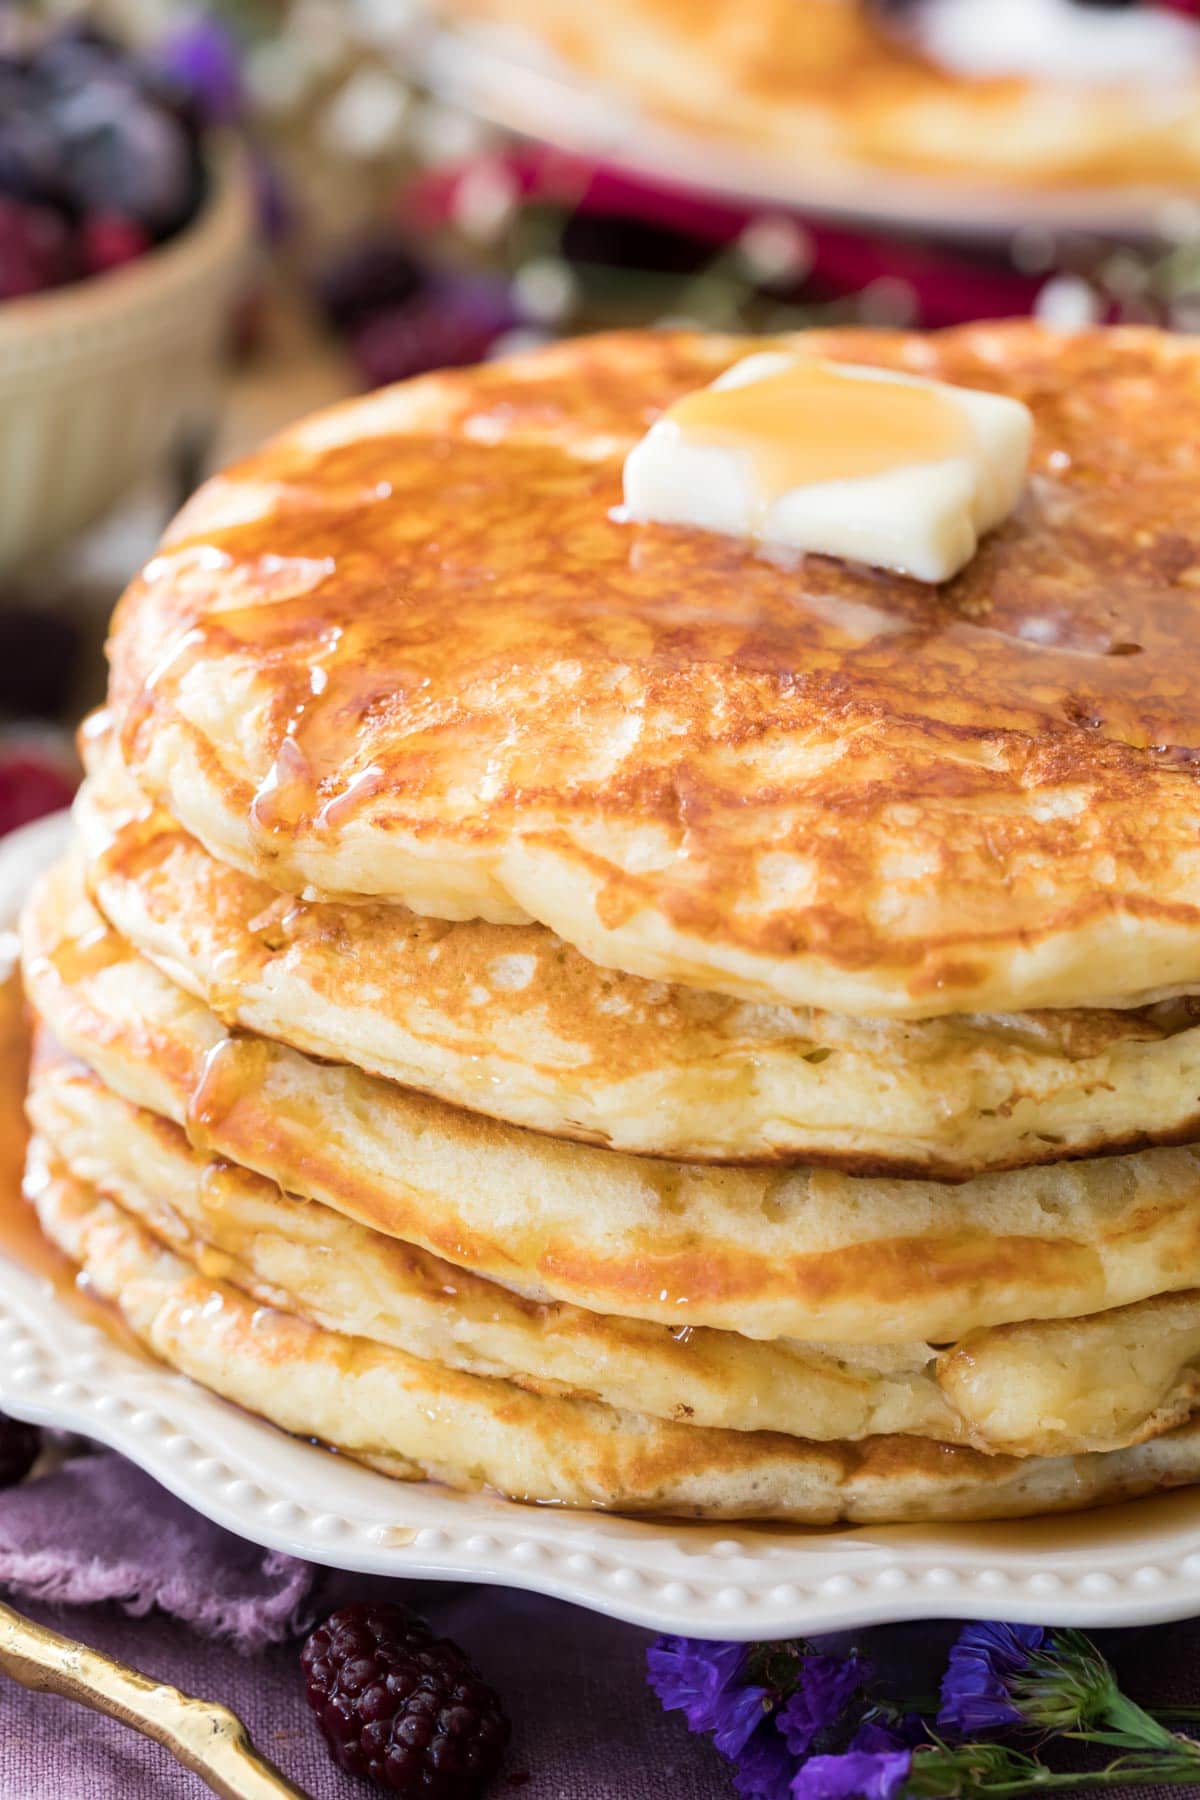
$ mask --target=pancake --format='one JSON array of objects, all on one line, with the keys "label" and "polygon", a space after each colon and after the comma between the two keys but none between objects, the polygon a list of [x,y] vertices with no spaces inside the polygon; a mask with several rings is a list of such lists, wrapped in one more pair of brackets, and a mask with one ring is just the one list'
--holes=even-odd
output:
[{"label": "pancake", "polygon": [[100,910],[150,961],[233,1024],[519,1125],[628,1150],[694,1161],[804,1161],[856,1171],[962,1178],[978,1171],[1200,1137],[1200,1001],[1174,1001],[1139,1010],[1062,1012],[908,1022],[852,1019],[809,1009],[760,1006],[600,969],[543,927],[429,920],[393,906],[299,901],[218,861],[136,791],[95,725],[86,739],[91,774],[75,805],[89,889]]},{"label": "pancake", "polygon": [[164,1248],[136,1222],[41,1158],[35,1145],[29,1190],[45,1233],[82,1269],[93,1292],[117,1305],[133,1331],[157,1356],[214,1391],[291,1431],[407,1479],[423,1474],[458,1487],[487,1487],[524,1501],[707,1518],[769,1518],[811,1524],[858,1521],[1001,1518],[1081,1508],[1188,1483],[1200,1476],[1200,1427],[1193,1423],[1133,1449],[1077,1457],[1013,1459],[906,1437],[875,1437],[853,1445],[822,1445],[770,1433],[716,1431],[652,1420],[585,1401],[527,1393],[509,1383],[457,1372],[354,1337],[342,1337],[256,1303]]},{"label": "pancake", "polygon": [[1052,1455],[1121,1448],[1160,1434],[1188,1420],[1200,1388],[1200,1293],[1151,1300],[1088,1318],[980,1331],[938,1354],[928,1345],[870,1347],[756,1342],[729,1332],[669,1327],[604,1317],[559,1303],[531,1302],[310,1202],[289,1200],[272,1184],[232,1164],[208,1161],[191,1149],[181,1128],[124,1101],[42,1036],[29,1093],[30,1122],[70,1174],[119,1206],[206,1274],[329,1330],[386,1344],[469,1373],[501,1376],[535,1392],[568,1394],[697,1426],[775,1431],[820,1440],[855,1439],[886,1433],[920,1436],[1018,1455]]},{"label": "pancake", "polygon": [[471,1373],[502,1376],[536,1392],[569,1393],[675,1421],[732,1429],[763,1429],[824,1439],[903,1431],[955,1441],[964,1435],[929,1373],[935,1355],[925,1344],[870,1350],[760,1342],[700,1328],[677,1332],[666,1326],[604,1317],[562,1303],[529,1301],[415,1248],[360,1226],[320,1205],[286,1198],[275,1185],[235,1165],[206,1160],[190,1147],[182,1129],[113,1095],[84,1066],[65,1055],[42,1035],[28,1098],[32,1126],[71,1175],[115,1203],[204,1271],[263,1301],[335,1331],[390,1345]]},{"label": "pancake", "polygon": [[814,1169],[738,1169],[659,1161],[556,1140],[466,1113],[346,1066],[321,1063],[267,1039],[226,1031],[214,1014],[124,944],[87,899],[77,865],[67,862],[38,884],[23,917],[24,973],[30,1000],[61,1042],[122,1097],[184,1125],[197,1147],[256,1171],[282,1187],[534,1298],[564,1300],[608,1314],[821,1343],[951,1343],[986,1325],[1088,1314],[1200,1284],[1200,1151],[1170,1148],[978,1177],[961,1185],[852,1176]]},{"label": "pancake", "polygon": [[111,699],[124,759],[141,786],[214,854],[275,887],[315,897],[380,898],[441,919],[544,924],[600,965],[764,1002],[894,1018],[1140,1004],[1200,985],[1200,692],[1189,674],[1200,639],[1200,533],[1194,503],[1200,448],[1200,347],[1142,328],[1063,335],[1023,322],[926,335],[845,330],[785,340],[795,348],[1015,395],[1032,407],[1038,429],[1024,500],[955,579],[939,587],[816,556],[784,564],[713,532],[626,523],[618,513],[623,455],[663,407],[762,345],[756,340],[645,332],[571,341],[519,359],[425,377],[319,414],[199,491],[117,609],[111,642]]},{"label": "pancake", "polygon": [[614,108],[635,100],[649,116],[701,135],[711,156],[722,147],[768,154],[773,167],[784,161],[819,182],[858,174],[858,195],[869,173],[936,175],[942,182],[1015,188],[1166,183],[1194,186],[1200,173],[1200,100],[1195,79],[1176,69],[1157,82],[1113,82],[1101,88],[1062,80],[959,80],[878,31],[856,0],[688,0],[619,0],[598,10],[567,0],[438,0],[438,8],[451,23],[503,27],[505,45],[518,27],[595,84],[610,89]]}]

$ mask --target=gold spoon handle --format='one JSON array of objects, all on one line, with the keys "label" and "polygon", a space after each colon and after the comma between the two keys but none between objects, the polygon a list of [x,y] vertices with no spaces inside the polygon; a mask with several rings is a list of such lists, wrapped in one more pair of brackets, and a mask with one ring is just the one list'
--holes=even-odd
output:
[{"label": "gold spoon handle", "polygon": [[255,1749],[242,1722],[228,1707],[186,1695],[174,1687],[155,1681],[93,1649],[27,1619],[0,1602],[0,1669],[26,1688],[60,1695],[123,1722],[164,1746],[223,1800],[309,1800]]}]

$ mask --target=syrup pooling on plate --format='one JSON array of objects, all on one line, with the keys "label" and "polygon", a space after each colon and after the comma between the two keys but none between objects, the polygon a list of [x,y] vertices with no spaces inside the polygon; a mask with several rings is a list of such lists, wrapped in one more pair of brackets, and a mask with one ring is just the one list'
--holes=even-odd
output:
[{"label": "syrup pooling on plate", "polygon": [[25,1165],[29,1132],[23,1109],[30,1056],[30,1032],[22,983],[13,966],[17,943],[10,932],[0,933],[0,1254],[46,1284],[54,1297],[76,1317],[97,1326],[141,1361],[145,1356],[115,1310],[89,1291],[88,1278],[43,1235],[31,1202],[46,1174],[37,1162]]}]

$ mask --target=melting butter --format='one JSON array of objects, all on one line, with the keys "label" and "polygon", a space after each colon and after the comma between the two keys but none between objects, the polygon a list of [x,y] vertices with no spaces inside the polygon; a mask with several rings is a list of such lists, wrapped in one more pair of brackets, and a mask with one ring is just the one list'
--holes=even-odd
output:
[{"label": "melting butter", "polygon": [[754,465],[758,500],[765,507],[794,487],[873,476],[905,464],[931,462],[974,453],[975,437],[968,418],[940,384],[877,380],[871,372],[815,360],[797,360],[775,375],[696,391],[676,403],[669,414],[689,443],[734,447],[748,454]]},{"label": "melting butter", "polygon": [[1030,411],[1014,399],[886,371],[787,353],[763,353],[738,363],[710,387],[685,396],[673,405],[630,453],[625,463],[625,506],[630,519],[691,526],[888,568],[931,583],[948,579],[975,554],[980,537],[1013,510],[1024,484],[1032,438]]}]

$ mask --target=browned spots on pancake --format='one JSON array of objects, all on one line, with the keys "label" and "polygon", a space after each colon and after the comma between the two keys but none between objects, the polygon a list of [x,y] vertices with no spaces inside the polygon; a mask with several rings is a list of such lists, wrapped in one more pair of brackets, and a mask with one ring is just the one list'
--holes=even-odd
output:
[{"label": "browned spots on pancake", "polygon": [[[579,342],[530,362],[431,378],[436,423],[312,450],[286,439],[223,479],[268,485],[275,502],[265,518],[207,528],[204,504],[185,514],[165,553],[123,599],[113,628],[113,696],[127,758],[143,765],[161,719],[185,729],[222,801],[251,821],[255,850],[280,886],[303,886],[300,852],[353,822],[381,833],[494,851],[513,838],[553,849],[591,877],[601,920],[619,928],[645,907],[696,939],[766,956],[816,955],[846,971],[899,970],[911,999],[972,988],[998,955],[1116,914],[1194,926],[1200,909],[1179,871],[1194,854],[1200,787],[1176,751],[1200,748],[1200,699],[1189,671],[1200,648],[1200,589],[1180,579],[1200,557],[1200,530],[1191,526],[1200,454],[1200,357],[1154,332],[1055,335],[1024,324],[972,327],[917,341],[901,333],[822,334],[810,341],[824,353],[1008,392],[1032,405],[1039,429],[1024,503],[955,580],[933,589],[883,571],[813,557],[784,569],[733,538],[614,519],[623,454],[653,413],[755,345],[634,333]],[[248,668],[265,721],[248,767],[230,768],[183,718],[179,684],[201,661]],[[291,565],[325,571],[280,599],[271,572]],[[772,897],[768,856],[802,865]],[[632,840],[652,830],[663,857],[639,862]]]},{"label": "browned spots on pancake", "polygon": [[[371,1071],[462,1106],[572,1140],[610,1145],[648,1156],[748,1166],[803,1162],[856,1174],[913,1174],[954,1182],[979,1172],[1192,1140],[1200,1133],[1200,1106],[1186,1081],[1166,1117],[1128,1106],[1125,1116],[1089,1130],[1084,1108],[1097,1092],[1113,1093],[1113,1054],[1136,1045],[1156,1046],[1197,1026],[1200,1001],[1181,999],[1133,1009],[1068,1009],[945,1020],[917,1026],[865,1026],[815,1008],[775,1009],[767,1019],[725,994],[639,978],[597,966],[544,927],[444,921],[385,904],[308,901],[276,890],[212,856],[163,812],[137,805],[135,788],[113,762],[110,743],[93,727],[87,734],[90,778],[79,805],[86,850],[85,883],[97,908],[171,976],[200,994],[223,1021]],[[801,1089],[814,1066],[830,1059],[851,1093],[891,1070],[936,1089],[939,1065],[956,1070],[980,1053],[993,1071],[990,1100],[979,1116],[987,1144],[963,1117],[954,1142],[942,1106],[942,1137],[909,1152],[888,1139],[849,1147],[802,1125],[771,1143],[764,1121],[779,1133],[779,1109],[763,1091],[781,1062]],[[622,1083],[650,1081],[657,1097],[655,1125],[634,1143],[619,1140],[629,1110],[608,1111],[603,1101]],[[500,1089],[515,1071],[553,1093],[557,1116],[532,1117]],[[371,1041],[375,1016],[407,1037],[402,1067]],[[1046,1121],[1041,1096],[1065,1084],[1080,1098],[1077,1112]],[[713,1108],[736,1109],[744,1124],[724,1145],[711,1142]],[[448,1057],[436,1076],[422,1052],[426,1045]],[[993,1127],[1021,1112],[1007,1134]],[[309,995],[331,1008],[323,1020]]]},{"label": "browned spots on pancake", "polygon": [[770,1292],[803,1306],[814,1323],[829,1309],[862,1303],[877,1317],[887,1317],[889,1307],[934,1304],[943,1288],[961,1297],[972,1290],[982,1296],[1015,1281],[1029,1294],[1035,1269],[1038,1287],[1051,1296],[1069,1283],[1087,1282],[1096,1273],[1096,1253],[1087,1245],[1038,1237],[970,1235],[940,1238],[934,1232],[910,1239],[878,1239],[797,1257],[749,1255],[743,1245],[723,1247],[718,1241],[675,1247],[667,1233],[645,1233],[622,1255],[583,1255],[565,1237],[539,1243],[537,1268],[549,1284],[567,1283],[581,1290],[590,1284],[610,1304],[622,1308],[648,1304],[668,1308],[677,1303],[682,1318],[717,1303],[727,1309]]},{"label": "browned spots on pancake", "polygon": [[[56,979],[51,952],[57,933],[96,916],[78,896],[78,873],[65,867],[41,886],[25,922],[30,995],[63,1041],[121,1095],[183,1121],[201,1151],[255,1170],[281,1186],[507,1286],[636,1317],[741,1329],[770,1320],[762,1335],[882,1341],[948,1341],[970,1323],[1087,1310],[1195,1281],[1200,1239],[1195,1154],[1168,1150],[1048,1177],[992,1175],[968,1190],[884,1183],[880,1190],[816,1174],[770,1177],[565,1146],[452,1108],[345,1068],[320,1064],[270,1041],[219,1032],[211,1015],[131,953],[128,983],[112,983],[111,968],[71,989]],[[131,1008],[120,991],[139,983],[143,1003]]]}]

